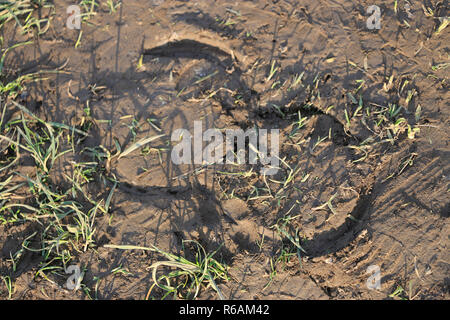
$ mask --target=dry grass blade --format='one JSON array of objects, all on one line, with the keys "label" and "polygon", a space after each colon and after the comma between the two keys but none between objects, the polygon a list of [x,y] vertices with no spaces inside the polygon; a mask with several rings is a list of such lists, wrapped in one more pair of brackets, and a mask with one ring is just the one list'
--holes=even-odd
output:
[{"label": "dry grass blade", "polygon": [[126,156],[136,150],[151,142],[164,136],[165,136],[164,133],[163,135],[159,135],[146,138],[140,140],[135,143],[128,148],[121,154],[119,155],[119,159]]},{"label": "dry grass blade", "polygon": [[449,17],[443,17],[441,21],[441,23],[436,32],[437,36],[439,34],[449,25],[450,21]]},{"label": "dry grass blade", "polygon": [[68,125],[60,123],[52,122],[46,122],[41,119],[35,115],[29,110],[24,106],[14,101],[11,102],[22,111],[24,112],[39,122],[47,126],[48,127],[55,127],[61,129],[65,129],[71,131],[73,131],[79,134],[86,136],[88,136],[89,135],[85,132]]}]

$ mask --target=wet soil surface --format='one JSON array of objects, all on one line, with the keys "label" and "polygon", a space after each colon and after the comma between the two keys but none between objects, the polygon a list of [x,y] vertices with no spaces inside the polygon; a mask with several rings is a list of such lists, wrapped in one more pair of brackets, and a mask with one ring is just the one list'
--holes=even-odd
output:
[{"label": "wet soil surface", "polygon": [[[142,149],[103,162],[103,173],[85,187],[85,192],[95,199],[105,199],[114,187],[109,213],[96,216],[94,241],[88,250],[73,253],[73,263],[84,267],[83,290],[74,292],[64,288],[67,273],[36,275],[44,260],[40,253],[26,251],[13,270],[10,258],[30,235],[45,228],[37,222],[0,224],[0,273],[11,277],[15,285],[14,299],[87,299],[86,290],[100,299],[145,299],[153,282],[150,266],[161,257],[144,251],[111,249],[104,245],[154,246],[179,255],[186,255],[185,240],[195,240],[208,252],[218,250],[214,258],[228,266],[229,280],[216,283],[226,299],[389,299],[398,287],[405,289],[396,298],[449,299],[449,193],[450,173],[448,68],[435,68],[449,62],[449,29],[436,33],[440,20],[426,15],[422,7],[439,8],[437,1],[398,1],[398,7],[384,1],[307,0],[303,1],[141,1],[127,0],[112,14],[102,5],[82,28],[83,32],[79,46],[74,48],[80,32],[65,27],[67,1],[57,1],[51,27],[30,46],[16,49],[8,65],[21,70],[49,70],[64,65],[62,72],[26,86],[28,97],[19,101],[39,118],[80,128],[88,107],[91,121],[86,138],[80,138],[75,151],[58,158],[50,170],[51,182],[60,189],[69,188],[75,163],[94,161],[91,150],[109,150],[113,155],[150,136],[163,135]],[[261,164],[175,165],[171,159],[171,134],[180,127],[194,133],[194,121],[201,121],[203,129],[280,129],[280,168],[274,176],[263,176]],[[381,8],[382,17],[380,30],[368,30],[366,8],[375,4]],[[16,172],[33,177],[33,162],[22,161],[0,174],[3,182]],[[368,266],[379,266],[381,286],[375,290],[368,289]],[[10,30],[3,35],[7,44],[33,38]],[[218,299],[212,287],[201,289],[199,299]],[[5,120],[14,119],[18,112],[11,104]],[[40,248],[39,235],[31,241],[31,247]],[[0,298],[9,295],[0,283]],[[162,298],[162,290],[154,290],[155,298]],[[130,273],[114,272],[119,266]]]}]

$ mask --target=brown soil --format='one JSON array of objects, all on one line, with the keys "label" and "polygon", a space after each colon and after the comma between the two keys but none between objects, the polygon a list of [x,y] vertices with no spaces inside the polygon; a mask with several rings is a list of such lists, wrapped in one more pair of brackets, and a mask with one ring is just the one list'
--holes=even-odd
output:
[{"label": "brown soil", "polygon": [[[80,46],[74,47],[80,31],[67,29],[65,10],[71,1],[56,1],[51,28],[30,46],[17,48],[7,61],[9,68],[31,71],[55,69],[64,64],[64,72],[25,86],[29,96],[20,102],[42,119],[78,126],[87,106],[96,120],[75,153],[59,158],[50,171],[53,184],[63,189],[70,185],[64,174],[71,175],[72,162],[93,160],[81,150],[101,146],[114,153],[119,143],[122,150],[148,135],[167,135],[149,145],[153,148],[167,148],[172,131],[181,127],[193,131],[194,121],[201,120],[204,128],[280,128],[280,156],[298,175],[283,187],[290,170],[284,163],[276,175],[265,181],[258,165],[217,165],[205,167],[172,164],[169,150],[144,154],[137,152],[105,164],[105,176],[115,176],[119,182],[112,199],[110,214],[96,217],[95,245],[85,252],[73,252],[75,263],[87,268],[83,284],[94,293],[97,278],[99,299],[144,299],[152,283],[150,266],[159,256],[136,250],[125,251],[106,248],[106,244],[146,246],[153,245],[175,254],[186,255],[182,240],[196,240],[210,253],[220,247],[214,258],[229,266],[230,281],[217,282],[226,299],[386,299],[400,286],[406,290],[399,297],[419,299],[449,299],[449,209],[450,173],[448,68],[431,68],[449,61],[449,28],[436,35],[439,20],[425,15],[421,5],[441,10],[447,2],[409,0],[413,17],[409,19],[401,0],[395,13],[393,2],[328,0],[281,1],[145,1],[126,0],[113,15],[103,6],[84,26]],[[44,261],[40,253],[26,252],[13,273],[9,255],[19,250],[23,241],[41,227],[35,222],[0,225],[0,273],[14,279],[16,299],[86,299],[84,291],[72,292],[62,288],[68,275],[48,275],[58,286],[35,274]],[[409,139],[406,125],[400,128],[390,142],[387,136],[396,130],[389,121],[377,126],[375,113],[392,103],[404,107],[399,115],[420,132]],[[106,198],[114,184],[98,179],[85,187],[91,198]],[[382,9],[381,30],[367,30],[367,7],[374,3]],[[0,173],[3,182],[15,171],[32,176],[34,162],[23,158],[17,166]],[[379,265],[381,272],[381,290],[367,289],[368,266]],[[282,226],[293,238],[297,235],[303,249],[300,264],[296,248],[274,225]],[[2,35],[9,45],[32,38],[10,29]],[[213,288],[202,288],[200,299],[218,299]],[[276,261],[283,249],[293,253],[288,261]],[[299,113],[308,119],[300,130],[295,128]],[[17,111],[12,105],[6,114],[6,120],[15,118]],[[134,138],[129,127],[135,118],[139,125]],[[272,63],[278,68],[274,77],[267,82]],[[121,265],[132,274],[111,273]],[[301,85],[292,86],[295,76],[303,74]],[[4,285],[0,282],[0,298],[8,297]],[[270,283],[271,261],[277,272]],[[366,145],[367,155],[353,146]],[[246,176],[222,172],[244,172],[253,171]],[[159,132],[145,120],[154,119]],[[135,67],[143,54],[142,68]],[[421,118],[414,117],[420,104]],[[40,248],[38,237],[31,246]],[[348,125],[345,114],[354,116]],[[360,94],[364,107],[358,110]],[[331,199],[332,208],[322,205]],[[203,82],[197,79],[214,74]]]}]

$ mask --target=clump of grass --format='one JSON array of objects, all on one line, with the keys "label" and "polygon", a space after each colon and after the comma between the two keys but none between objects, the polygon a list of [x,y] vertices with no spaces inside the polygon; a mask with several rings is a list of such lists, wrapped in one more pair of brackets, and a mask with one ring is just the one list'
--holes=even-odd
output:
[{"label": "clump of grass", "polygon": [[44,71],[44,70],[32,73],[29,73],[21,75],[17,75],[18,72],[14,70],[13,72],[8,71],[4,66],[6,57],[9,52],[19,47],[32,44],[34,41],[27,41],[12,45],[12,46],[5,49],[1,49],[0,68],[0,95],[4,96],[8,96],[14,99],[21,93],[23,89],[25,84],[28,83],[44,80],[43,75],[48,74],[55,73],[59,73],[63,71],[57,69]]},{"label": "clump of grass", "polygon": [[[203,285],[210,286],[218,293],[220,299],[224,299],[222,294],[216,283],[216,279],[229,280],[227,273],[227,267],[213,258],[217,251],[207,254],[204,248],[198,242],[190,240],[186,240],[182,243],[194,243],[197,248],[195,256],[195,261],[191,261],[183,257],[166,252],[154,246],[148,247],[143,247],[127,245],[105,245],[105,247],[126,250],[142,250],[155,252],[160,254],[168,260],[156,262],[150,266],[152,273],[153,284],[147,294],[147,300],[155,286],[165,291],[162,300],[171,294],[175,300],[179,297],[195,299],[198,295]],[[157,276],[157,272],[160,267],[165,267],[173,270],[159,276]]]},{"label": "clump of grass", "polygon": [[[21,0],[17,1],[2,1],[0,4],[0,29],[2,29],[4,25],[10,21],[15,21],[20,28],[23,34],[37,30],[38,35],[45,33],[48,29],[50,25],[50,17],[54,12],[54,6],[50,1],[42,0]],[[42,10],[47,8],[48,14],[46,18],[41,18],[35,17],[35,12],[37,9]]]},{"label": "clump of grass", "polygon": [[275,75],[279,68],[276,66],[276,62],[274,59],[274,62],[273,60],[270,68],[269,73],[266,79],[266,82],[269,82]]},{"label": "clump of grass", "polygon": [[80,0],[80,4],[85,11],[86,12],[81,15],[83,23],[84,22],[88,22],[88,21],[92,15],[93,16],[96,15],[95,9],[99,7],[99,4],[94,0],[82,0],[81,2]]},{"label": "clump of grass", "polygon": [[299,229],[292,230],[291,221],[296,219],[299,215],[295,216],[291,216],[290,213],[299,202],[297,201],[285,215],[285,216],[279,219],[271,228],[275,230],[278,234],[282,240],[281,242],[281,246],[279,249],[279,255],[277,252],[276,256],[270,259],[270,267],[269,280],[264,289],[268,288],[272,283],[276,276],[278,271],[277,267],[281,262],[283,265],[283,269],[290,261],[291,263],[293,257],[297,257],[299,261],[300,267],[302,266],[302,253],[306,253],[301,244]]},{"label": "clump of grass", "polygon": [[1,276],[2,279],[6,287],[8,294],[8,300],[11,300],[13,293],[14,290],[12,281],[10,277],[8,276]]},{"label": "clump of grass", "polygon": [[[15,159],[0,170],[11,170],[23,155],[33,158],[36,165],[34,172],[24,175],[19,172],[13,172],[7,180],[0,184],[0,222],[7,224],[22,223],[32,221],[37,222],[41,229],[27,238],[21,246],[25,250],[41,253],[43,259],[35,276],[40,276],[49,281],[53,282],[47,275],[48,271],[58,276],[58,271],[63,270],[68,262],[74,259],[74,254],[78,252],[84,252],[95,245],[95,222],[98,214],[107,214],[116,184],[112,188],[106,201],[91,199],[85,191],[82,184],[90,182],[88,175],[83,164],[74,163],[75,169],[79,168],[77,179],[68,179],[72,184],[67,190],[53,184],[51,172],[56,160],[62,156],[75,150],[73,146],[63,151],[63,138],[76,132],[81,135],[87,135],[87,133],[64,124],[43,121],[19,103],[13,102],[20,112],[20,117],[6,123],[0,135],[0,141],[7,142],[8,146],[16,152]],[[10,257],[14,270],[20,261],[21,252],[19,251]],[[13,192],[20,190],[26,195],[21,199],[26,199],[26,203],[21,202],[19,197],[12,197]],[[94,160],[94,169],[103,160],[102,155],[98,155]],[[86,201],[79,201],[76,193],[81,193]],[[33,241],[39,243],[39,247],[29,245]],[[90,174],[97,174],[95,169]]]},{"label": "clump of grass", "polygon": [[288,246],[282,245],[280,249],[280,251],[279,255],[270,258],[269,263],[270,263],[270,267],[269,280],[264,287],[263,290],[267,289],[273,282],[278,273],[278,265],[282,263],[283,269],[284,269],[287,264],[291,261],[292,257],[296,257],[296,253],[295,250],[292,250],[292,246]]},{"label": "clump of grass", "polygon": [[28,82],[34,81],[39,78],[39,74],[37,73],[28,74],[20,76],[19,77],[7,80],[8,77],[4,69],[4,65],[7,54],[12,50],[21,46],[29,45],[33,41],[28,41],[26,42],[18,43],[10,47],[1,50],[2,54],[0,60],[0,95],[9,95],[15,98],[22,89],[23,83]]},{"label": "clump of grass", "polygon": [[117,2],[113,0],[107,0],[106,5],[104,2],[103,5],[107,6],[109,10],[109,14],[112,14],[116,12],[117,10],[121,5],[122,4],[121,1],[117,1]]}]

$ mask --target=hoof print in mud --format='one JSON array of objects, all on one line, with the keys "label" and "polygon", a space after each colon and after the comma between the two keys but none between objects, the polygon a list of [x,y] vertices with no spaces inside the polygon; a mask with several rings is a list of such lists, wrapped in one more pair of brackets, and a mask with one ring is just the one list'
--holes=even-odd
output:
[{"label": "hoof print in mud", "polygon": [[82,1],[78,5],[64,1],[23,1],[0,3],[1,50],[0,81],[0,299],[282,299],[448,299],[448,231],[449,141],[448,52],[449,34],[444,1],[396,1],[391,4],[366,6],[347,1],[259,1],[184,1],[174,0]]}]

